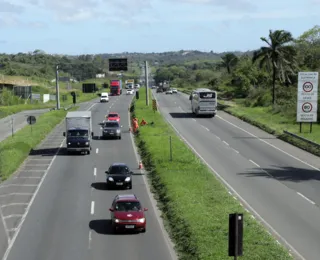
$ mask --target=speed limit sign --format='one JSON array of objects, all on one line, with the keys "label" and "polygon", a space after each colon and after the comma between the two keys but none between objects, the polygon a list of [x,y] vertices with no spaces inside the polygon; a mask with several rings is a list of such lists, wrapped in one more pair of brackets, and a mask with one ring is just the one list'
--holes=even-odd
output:
[{"label": "speed limit sign", "polygon": [[309,93],[307,92],[311,92],[313,89],[313,84],[310,82],[305,82],[303,85],[303,91]]},{"label": "speed limit sign", "polygon": [[302,110],[304,113],[308,113],[311,112],[313,107],[311,103],[307,102],[305,103],[303,103],[302,106]]}]

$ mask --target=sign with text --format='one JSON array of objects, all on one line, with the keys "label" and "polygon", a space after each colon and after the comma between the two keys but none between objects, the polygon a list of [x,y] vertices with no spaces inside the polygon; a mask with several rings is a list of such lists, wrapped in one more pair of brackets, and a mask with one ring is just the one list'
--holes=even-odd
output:
[{"label": "sign with text", "polygon": [[297,122],[317,122],[318,98],[318,76],[319,78],[318,72],[299,72],[298,77],[298,82],[297,105]]},{"label": "sign with text", "polygon": [[109,59],[109,71],[128,71],[128,63],[127,58],[116,58],[118,59],[114,58],[116,59]]}]

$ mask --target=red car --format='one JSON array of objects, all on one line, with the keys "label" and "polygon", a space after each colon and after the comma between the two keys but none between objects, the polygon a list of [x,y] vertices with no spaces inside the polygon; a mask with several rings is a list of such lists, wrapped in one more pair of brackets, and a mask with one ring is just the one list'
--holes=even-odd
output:
[{"label": "red car", "polygon": [[122,230],[122,231],[127,230],[146,232],[146,221],[145,212],[149,209],[143,208],[138,198],[133,194],[124,194],[122,195],[116,195],[113,201],[112,205],[110,209],[111,215],[112,227],[115,234],[117,231]]},{"label": "red car", "polygon": [[107,118],[108,121],[115,121],[120,122],[120,115],[118,113],[112,112],[108,114],[106,118]]}]

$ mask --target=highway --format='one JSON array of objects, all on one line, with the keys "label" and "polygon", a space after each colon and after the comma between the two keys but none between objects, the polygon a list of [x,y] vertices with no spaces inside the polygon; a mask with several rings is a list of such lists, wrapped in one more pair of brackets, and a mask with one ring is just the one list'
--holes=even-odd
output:
[{"label": "highway", "polygon": [[[38,259],[55,260],[59,259],[78,260],[99,259],[162,260],[176,259],[172,247],[162,225],[153,200],[146,184],[146,176],[138,170],[138,160],[129,129],[129,120],[128,109],[132,96],[123,95],[119,97],[110,97],[110,103],[97,103],[88,108],[92,111],[93,119],[93,128],[95,136],[93,143],[91,155],[66,155],[64,149],[59,149],[51,164],[46,171],[38,192],[25,217],[23,224],[17,228],[16,233],[11,240],[4,260],[33,260]],[[115,235],[111,233],[109,208],[115,195],[123,193],[134,193],[139,197],[144,207],[148,207],[147,216],[147,232],[139,234],[125,234]],[[133,189],[122,191],[105,191],[105,172],[113,162],[125,162],[136,173],[133,179]],[[99,140],[97,136],[101,133],[99,124],[108,112],[118,112],[121,117],[122,132],[122,140]],[[46,154],[41,155],[41,151],[34,156],[45,158]],[[63,128],[62,126],[56,136],[62,136]]]},{"label": "highway", "polygon": [[233,117],[222,111],[218,111],[218,115],[213,118],[196,118],[191,115],[189,96],[181,93],[170,95],[153,91],[153,95],[156,97],[160,111],[182,137],[185,142],[200,156],[212,170],[216,172],[227,186],[230,192],[251,212],[253,217],[262,221],[277,238],[281,242],[290,248],[292,254],[298,259],[318,260],[320,253],[319,243],[320,239],[320,227],[319,223],[320,215],[320,191],[319,174],[320,162],[319,158],[290,145],[240,120]]}]

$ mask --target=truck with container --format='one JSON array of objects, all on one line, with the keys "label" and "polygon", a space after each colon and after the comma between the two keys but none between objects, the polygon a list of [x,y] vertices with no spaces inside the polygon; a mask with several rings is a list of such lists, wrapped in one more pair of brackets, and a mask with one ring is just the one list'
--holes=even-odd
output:
[{"label": "truck with container", "polygon": [[117,95],[121,95],[122,93],[122,80],[111,80],[110,83],[110,95],[114,95],[113,96]]},{"label": "truck with container", "polygon": [[134,89],[134,79],[128,79],[126,82],[126,89]]},{"label": "truck with container", "polygon": [[90,154],[92,147],[92,139],[94,135],[92,125],[92,115],[91,111],[73,111],[67,113],[65,121],[66,130],[63,134],[66,138],[66,147],[67,153],[76,152]]}]

